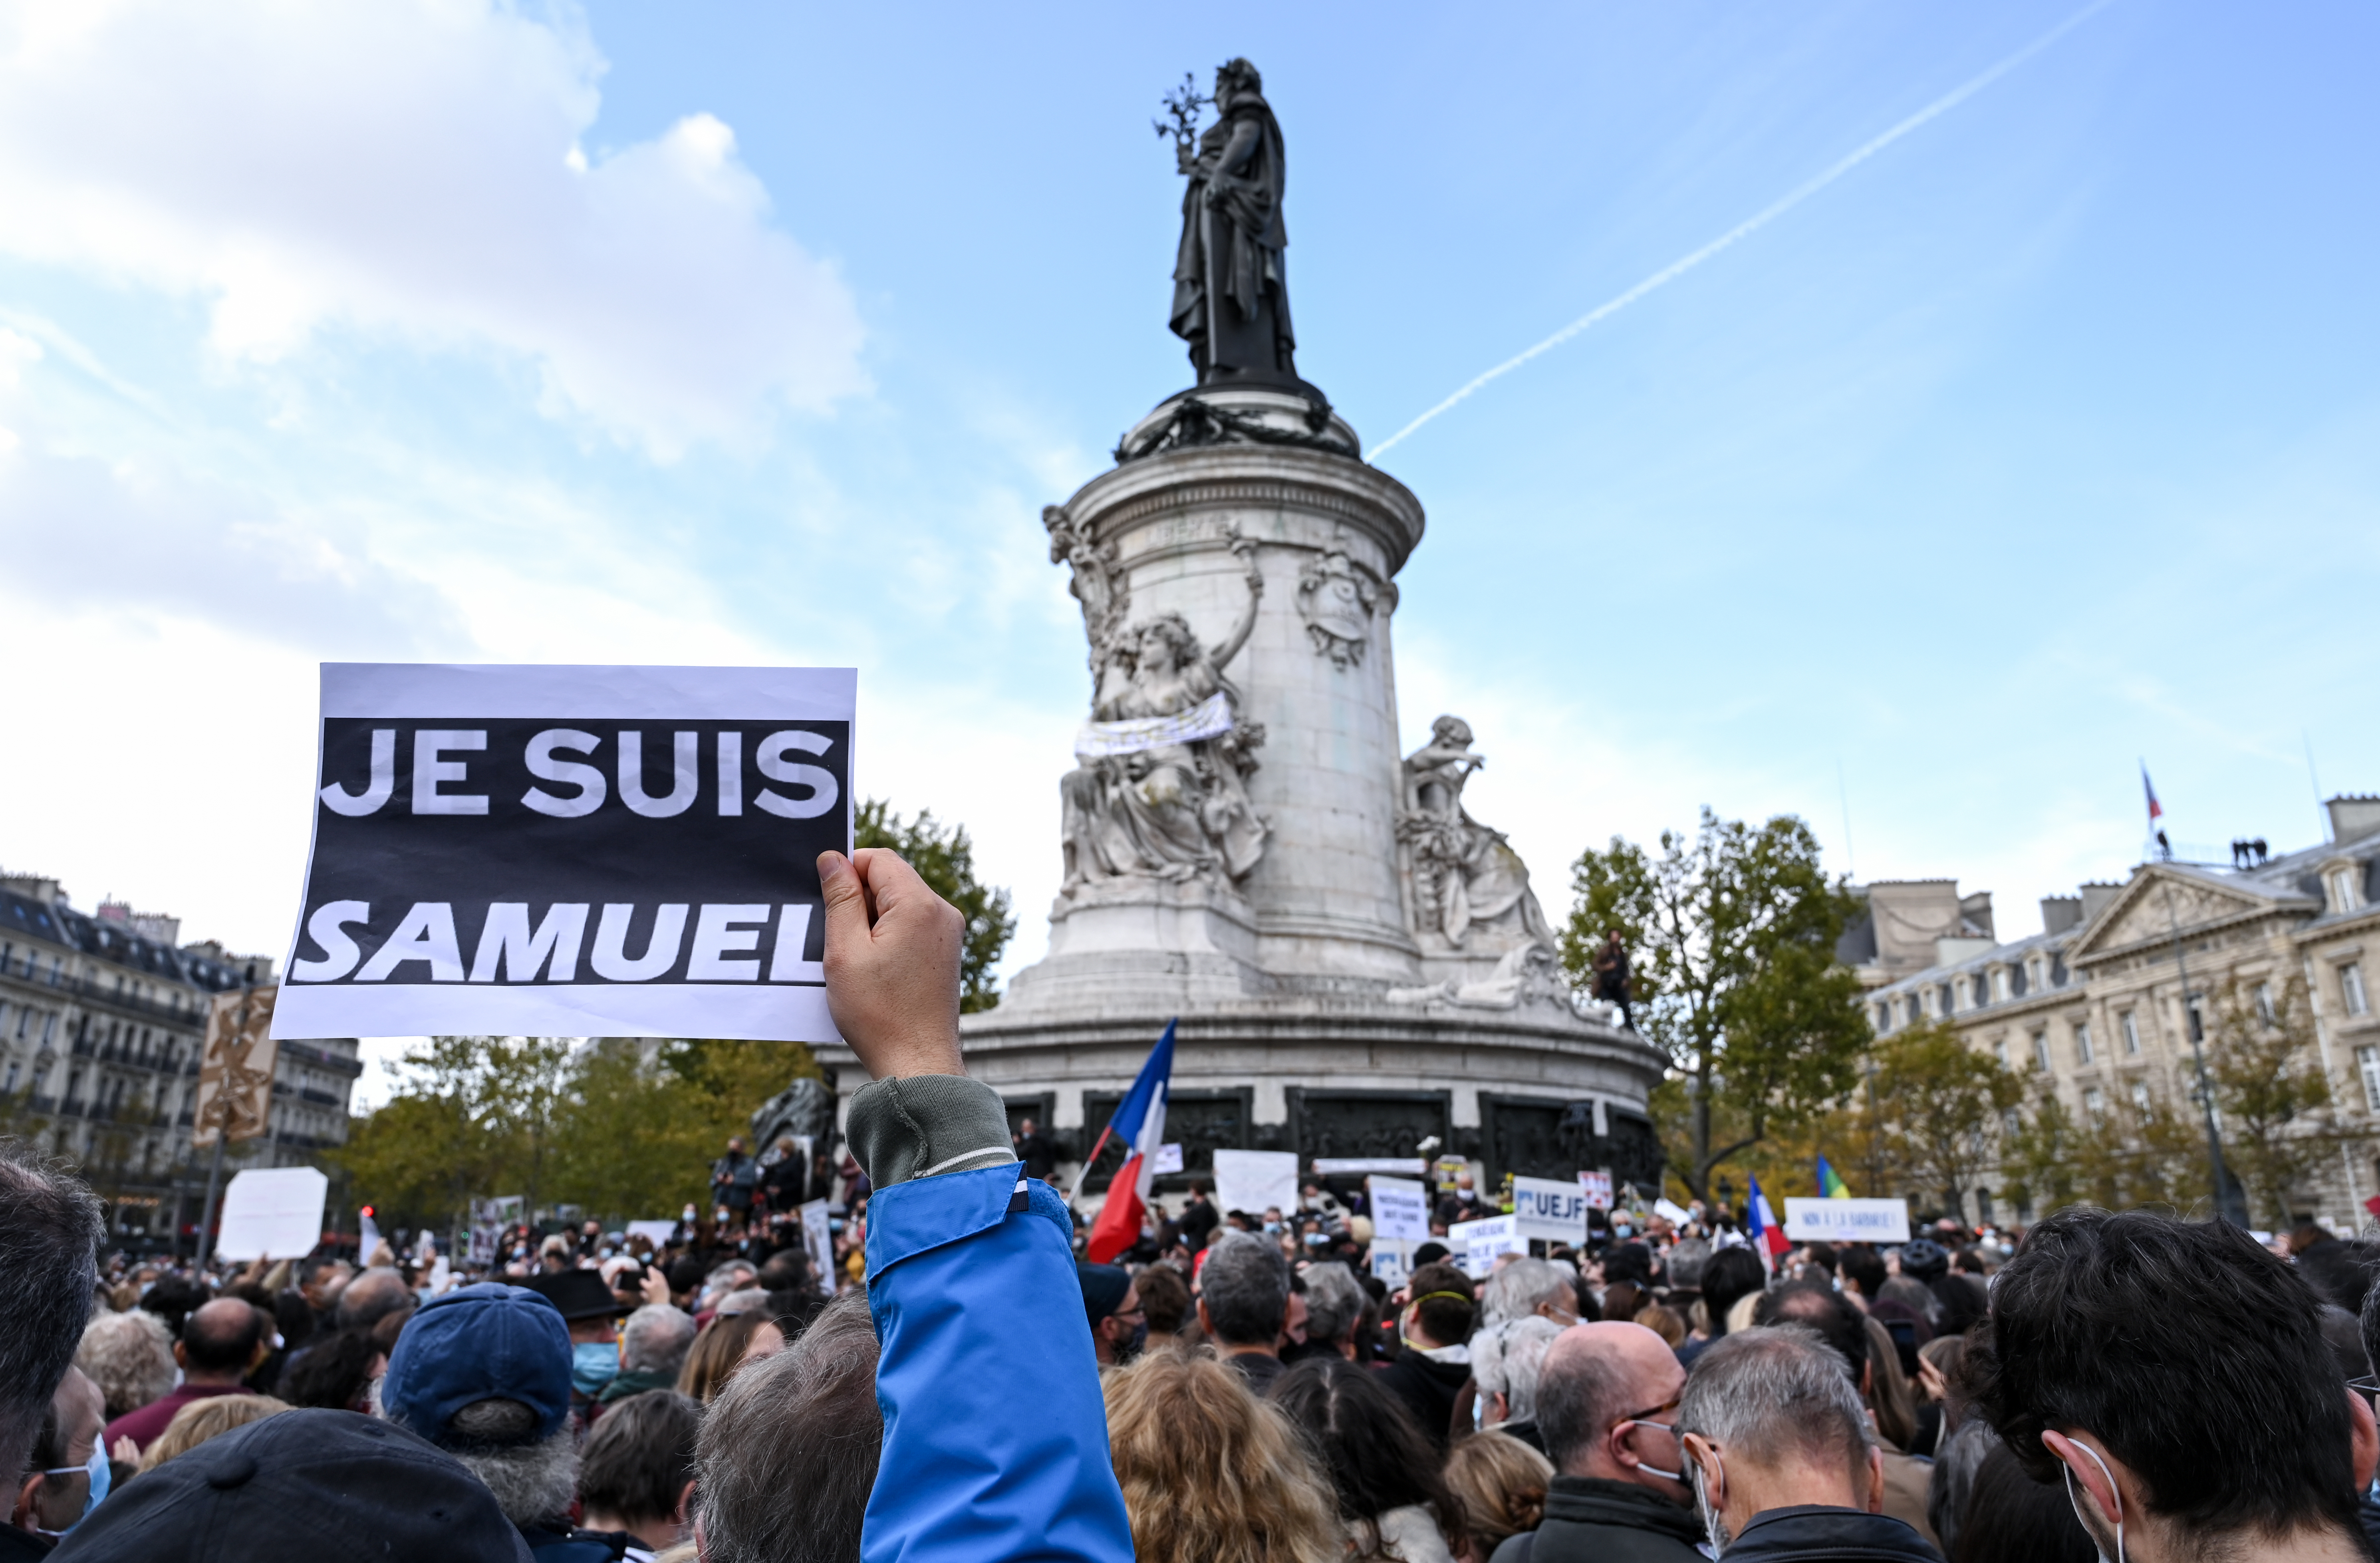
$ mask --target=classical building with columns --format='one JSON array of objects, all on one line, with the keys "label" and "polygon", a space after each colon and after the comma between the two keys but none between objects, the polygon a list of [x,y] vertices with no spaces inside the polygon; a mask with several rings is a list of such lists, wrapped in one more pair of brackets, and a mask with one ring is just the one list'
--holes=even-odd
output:
[{"label": "classical building with columns", "polygon": [[[1883,1036],[1926,1020],[1948,1020],[1969,1043],[2057,1094],[2080,1122],[2156,1098],[2193,1112],[2192,1028],[2206,1024],[2213,995],[2235,982],[2247,993],[2301,978],[2311,1001],[2315,1061],[2330,1080],[2341,1150],[2293,1193],[2293,1213],[2350,1231],[2363,1223],[2362,1202],[2380,1191],[2380,1016],[2374,1012],[2372,975],[2380,953],[2380,797],[2343,796],[2327,803],[2331,841],[2235,869],[2174,862],[2143,863],[2123,883],[2087,883],[2074,895],[2043,901],[2044,932],[2003,944],[1945,928],[1938,961],[1876,986],[1866,997],[1874,1027]],[[1967,1218],[2032,1215],[1998,1193],[2003,1180],[1994,1174],[1966,1200]],[[2183,965],[2192,1002],[2184,1007]]]},{"label": "classical building with columns", "polygon": [[[180,943],[178,920],[109,901],[88,914],[73,906],[56,879],[37,875],[0,874],[0,1110],[7,1132],[28,1133],[80,1167],[109,1204],[110,1244],[141,1253],[169,1248],[181,1228],[198,1220],[206,1169],[190,1145],[192,1108],[209,1008],[216,994],[273,978],[272,957],[234,955],[217,942]],[[279,1044],[269,1134],[230,1148],[226,1169],[297,1165],[346,1141],[350,1091],[361,1070],[355,1038],[323,1038]]]}]

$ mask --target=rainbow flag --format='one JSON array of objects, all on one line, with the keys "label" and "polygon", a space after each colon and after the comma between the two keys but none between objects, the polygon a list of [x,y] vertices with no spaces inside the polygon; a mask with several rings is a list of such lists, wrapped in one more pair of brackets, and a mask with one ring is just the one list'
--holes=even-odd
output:
[{"label": "rainbow flag", "polygon": [[1852,1197],[1851,1191],[1822,1153],[1816,1159],[1816,1181],[1819,1197],[1833,1199],[1847,1199]]}]

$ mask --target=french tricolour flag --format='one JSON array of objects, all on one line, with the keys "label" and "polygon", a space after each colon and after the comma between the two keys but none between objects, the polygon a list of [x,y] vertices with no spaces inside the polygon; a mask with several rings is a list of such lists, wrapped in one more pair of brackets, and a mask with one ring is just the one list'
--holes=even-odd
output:
[{"label": "french tricolour flag", "polygon": [[1755,1177],[1750,1177],[1746,1206],[1746,1225],[1754,1246],[1760,1251],[1764,1266],[1773,1270],[1775,1261],[1785,1254],[1790,1246],[1787,1237]]},{"label": "french tricolour flag", "polygon": [[1093,1263],[1106,1263],[1138,1241],[1153,1182],[1155,1157],[1163,1137],[1176,1024],[1171,1022],[1091,1154],[1094,1162],[1106,1140],[1111,1135],[1128,1147],[1126,1158],[1115,1176],[1087,1239],[1087,1254]]}]

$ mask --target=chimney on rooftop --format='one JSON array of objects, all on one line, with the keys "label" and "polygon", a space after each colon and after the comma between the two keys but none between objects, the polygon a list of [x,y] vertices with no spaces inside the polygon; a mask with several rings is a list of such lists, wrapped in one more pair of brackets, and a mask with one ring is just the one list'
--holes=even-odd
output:
[{"label": "chimney on rooftop", "polygon": [[2325,806],[2329,818],[2333,842],[2343,843],[2357,840],[2380,830],[2380,797],[2369,794],[2342,794],[2327,800]]}]

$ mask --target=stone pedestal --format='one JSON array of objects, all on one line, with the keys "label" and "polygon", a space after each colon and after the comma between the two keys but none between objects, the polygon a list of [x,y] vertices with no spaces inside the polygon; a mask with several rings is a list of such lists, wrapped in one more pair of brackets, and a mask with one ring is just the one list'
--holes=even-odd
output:
[{"label": "stone pedestal", "polygon": [[[1068,885],[1051,906],[1049,954],[1014,977],[1000,1007],[965,1021],[969,1068],[1082,1153],[1169,1020],[1179,1018],[1172,1114],[1195,1171],[1215,1145],[1293,1149],[1301,1155],[1413,1155],[1424,1136],[1486,1160],[1490,1176],[1605,1166],[1641,1181],[1658,1174],[1658,1156],[1643,1109],[1660,1060],[1645,1042],[1577,1007],[1551,972],[1551,939],[1517,856],[1459,807],[1468,752],[1401,757],[1390,623],[1399,597],[1393,578],[1423,538],[1423,508],[1408,489],[1357,459],[1355,433],[1316,400],[1286,392],[1241,388],[1173,397],[1124,436],[1117,465],[1048,514],[1055,557],[1071,564],[1086,616],[1098,712],[1139,717],[1140,662],[1168,654],[1135,636],[1154,621],[1177,613],[1207,653],[1246,636],[1213,671],[1234,712],[1231,734],[1114,760],[1084,759],[1067,782]],[[1522,893],[1495,919],[1448,936],[1443,902],[1415,889],[1415,854],[1436,841],[1444,862],[1466,842],[1488,901],[1518,880]],[[1205,796],[1207,816],[1184,804],[1137,837],[1140,801],[1115,807],[1126,764],[1159,800]],[[1172,830],[1119,872],[1116,850],[1080,846],[1111,814],[1125,844]],[[1216,827],[1217,862],[1203,861],[1182,819],[1222,818],[1241,809],[1233,848]],[[844,1089],[860,1078],[842,1052]]]}]

